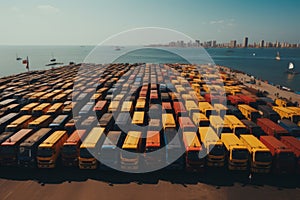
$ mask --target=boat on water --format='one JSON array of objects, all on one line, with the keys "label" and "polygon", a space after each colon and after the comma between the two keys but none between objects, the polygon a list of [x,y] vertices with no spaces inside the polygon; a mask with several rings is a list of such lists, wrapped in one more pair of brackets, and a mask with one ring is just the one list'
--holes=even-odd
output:
[{"label": "boat on water", "polygon": [[279,61],[280,60],[281,60],[279,52],[277,52],[275,59]]},{"label": "boat on water", "polygon": [[120,51],[121,49],[121,48],[117,46],[118,47],[115,47],[116,52],[117,51]]},{"label": "boat on water", "polygon": [[294,64],[291,62],[290,61],[288,68],[288,70],[286,72],[289,74],[297,74],[300,72],[296,72],[295,69]]},{"label": "boat on water", "polygon": [[18,61],[23,59],[16,54],[16,60]]}]

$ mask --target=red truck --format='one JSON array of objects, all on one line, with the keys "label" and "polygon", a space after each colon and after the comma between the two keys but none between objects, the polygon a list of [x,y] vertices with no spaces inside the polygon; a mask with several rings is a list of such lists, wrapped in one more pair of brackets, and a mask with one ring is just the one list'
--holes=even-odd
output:
[{"label": "red truck", "polygon": [[260,138],[261,142],[269,148],[271,152],[273,159],[272,164],[273,162],[272,171],[277,174],[286,173],[293,173],[295,170],[295,156],[292,150],[279,140],[272,136],[261,136]]},{"label": "red truck", "polygon": [[277,138],[280,138],[282,136],[288,136],[289,134],[289,132],[285,129],[269,119],[265,118],[258,118],[257,121],[257,125],[261,127],[262,129],[267,135],[274,136]]},{"label": "red truck", "polygon": [[234,95],[228,95],[227,99],[230,104],[233,105],[243,104],[244,103],[242,99],[238,96]]},{"label": "red truck", "polygon": [[292,136],[285,136],[281,137],[281,142],[285,144],[288,148],[292,149],[296,157],[296,170],[297,174],[300,174],[300,140],[299,140],[296,138]]},{"label": "red truck", "polygon": [[258,105],[259,104],[255,101],[257,100],[249,96],[245,95],[238,95],[239,98],[246,104],[252,107],[257,109]]}]

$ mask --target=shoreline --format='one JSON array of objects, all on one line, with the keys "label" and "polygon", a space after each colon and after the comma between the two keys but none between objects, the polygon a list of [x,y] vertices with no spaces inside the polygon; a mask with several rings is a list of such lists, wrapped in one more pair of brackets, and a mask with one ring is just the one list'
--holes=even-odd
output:
[{"label": "shoreline", "polygon": [[[262,91],[262,92],[266,91],[268,93],[267,96],[274,100],[280,98],[284,98],[293,102],[297,102],[299,106],[300,104],[300,95],[293,91],[289,91],[281,89],[274,85],[270,84],[269,84],[268,80],[262,80],[255,77],[239,70],[235,70],[229,67],[225,66],[218,66],[226,70],[231,72],[230,73],[230,74],[235,77],[236,80],[241,82],[244,85],[250,88],[251,88]],[[254,83],[249,83],[251,82],[256,82]],[[283,87],[285,86],[280,86]]]}]

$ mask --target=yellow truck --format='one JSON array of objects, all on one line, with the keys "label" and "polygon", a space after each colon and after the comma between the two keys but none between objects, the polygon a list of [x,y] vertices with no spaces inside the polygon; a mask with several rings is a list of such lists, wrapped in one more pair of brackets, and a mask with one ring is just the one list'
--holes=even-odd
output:
[{"label": "yellow truck", "polygon": [[228,169],[231,170],[238,170],[243,171],[247,170],[247,166],[248,160],[249,155],[247,147],[244,145],[234,133],[223,133],[221,136],[221,141],[223,142],[226,149],[226,156],[228,160]]},{"label": "yellow truck", "polygon": [[214,130],[210,127],[199,127],[198,129],[200,137],[201,142],[203,146],[205,149],[207,155],[206,160],[206,164],[207,166],[220,167],[224,166],[225,156],[225,149],[223,143],[218,136]]},{"label": "yellow truck", "polygon": [[272,161],[272,155],[269,149],[259,140],[254,136],[252,135],[240,135],[240,139],[243,144],[247,147],[249,153],[250,167],[251,172],[258,173],[269,173],[271,169]]}]

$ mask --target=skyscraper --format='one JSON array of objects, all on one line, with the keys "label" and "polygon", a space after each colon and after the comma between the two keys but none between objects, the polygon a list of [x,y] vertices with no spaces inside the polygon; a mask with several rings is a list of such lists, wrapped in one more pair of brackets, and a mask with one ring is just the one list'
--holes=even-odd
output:
[{"label": "skyscraper", "polygon": [[246,48],[248,47],[248,37],[245,37],[243,43],[243,47]]},{"label": "skyscraper", "polygon": [[264,46],[264,40],[261,40],[260,45],[261,48],[265,47]]}]

